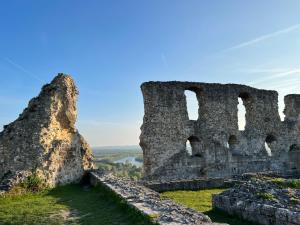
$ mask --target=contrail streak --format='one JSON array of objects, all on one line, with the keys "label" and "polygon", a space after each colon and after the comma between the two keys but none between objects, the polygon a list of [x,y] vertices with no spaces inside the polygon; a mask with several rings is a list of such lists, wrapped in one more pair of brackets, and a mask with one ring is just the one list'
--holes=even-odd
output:
[{"label": "contrail streak", "polygon": [[300,28],[300,23],[281,30],[279,30],[277,31],[272,33],[266,34],[251,40],[246,42],[241,43],[235,46],[229,48],[225,50],[224,51],[224,52],[238,49],[253,45],[266,40],[269,39],[270,39],[279,35],[291,32]]},{"label": "contrail streak", "polygon": [[2,59],[14,67],[18,69],[26,74],[32,78],[37,80],[41,82],[43,82],[40,78],[31,72],[26,69],[22,66],[16,63],[10,59],[6,57],[2,57]]}]

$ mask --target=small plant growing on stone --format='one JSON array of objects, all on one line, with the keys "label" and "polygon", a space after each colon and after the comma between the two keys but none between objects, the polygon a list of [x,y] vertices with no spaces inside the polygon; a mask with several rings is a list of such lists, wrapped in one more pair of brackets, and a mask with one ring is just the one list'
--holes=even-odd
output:
[{"label": "small plant growing on stone", "polygon": [[149,216],[152,222],[153,220],[153,222],[158,219],[160,215],[156,213],[152,213],[154,214],[149,214]]},{"label": "small plant growing on stone", "polygon": [[271,179],[271,181],[272,183],[277,185],[281,187],[284,187],[285,185],[285,179],[281,178],[275,178]]},{"label": "small plant growing on stone", "polygon": [[287,180],[287,186],[291,188],[300,189],[300,181],[295,179],[291,180]]},{"label": "small plant growing on stone", "polygon": [[257,197],[258,197],[262,199],[267,200],[274,201],[276,199],[273,194],[265,192],[258,192],[256,193]]},{"label": "small plant growing on stone", "polygon": [[271,182],[278,185],[279,187],[284,188],[291,188],[300,189],[300,181],[295,179],[286,180],[282,178],[275,178],[271,180]]},{"label": "small plant growing on stone", "polygon": [[31,192],[37,192],[42,190],[46,188],[46,184],[45,183],[38,174],[36,170],[34,170],[31,175],[27,177],[23,183],[20,185],[28,191]]},{"label": "small plant growing on stone", "polygon": [[290,199],[290,203],[293,205],[298,205],[300,203],[299,199],[293,197],[291,198]]}]

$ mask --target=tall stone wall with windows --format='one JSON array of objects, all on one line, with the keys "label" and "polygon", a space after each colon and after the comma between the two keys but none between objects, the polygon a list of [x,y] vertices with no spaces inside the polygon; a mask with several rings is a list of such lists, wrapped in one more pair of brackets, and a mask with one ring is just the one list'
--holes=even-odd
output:
[{"label": "tall stone wall with windows", "polygon": [[[173,81],[175,82],[145,82],[141,87],[144,99],[144,105],[145,115],[141,129],[140,144],[143,150],[145,179],[150,180],[170,180],[203,178],[230,177],[247,172],[256,172],[273,171],[286,174],[291,173],[298,173],[300,166],[299,162],[300,158],[300,95],[291,95],[285,96],[285,120],[281,121],[278,110],[278,93],[274,91],[256,89],[245,85],[229,84],[215,84]],[[187,90],[192,91],[196,94],[198,102],[198,120],[190,120],[187,109],[187,101],[184,92]],[[246,124],[244,130],[239,130],[238,123],[238,98],[242,99],[246,112],[245,116]],[[187,149],[186,144],[188,140],[191,144],[191,154]]]}]

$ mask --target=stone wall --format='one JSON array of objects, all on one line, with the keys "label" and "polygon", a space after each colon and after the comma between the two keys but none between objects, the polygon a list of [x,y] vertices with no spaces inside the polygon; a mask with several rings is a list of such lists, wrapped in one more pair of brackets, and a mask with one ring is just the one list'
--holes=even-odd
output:
[{"label": "stone wall", "polygon": [[72,78],[67,75],[59,74],[51,83],[44,86],[43,87],[38,97],[33,98],[29,103],[27,108],[19,115],[18,119],[8,125],[4,126],[4,130],[0,133],[0,188],[8,188],[22,181],[34,171],[39,174],[49,186],[54,186],[58,184],[62,184],[79,181],[85,170],[92,168],[92,153],[90,148],[86,142],[76,129],[75,124],[77,116],[76,103],[78,92]]},{"label": "stone wall", "polygon": [[211,178],[209,179],[203,179],[183,180],[184,179],[179,180],[175,180],[163,182],[155,181],[143,181],[143,185],[144,185],[149,188],[158,192],[172,191],[181,190],[197,190],[215,188],[219,188],[230,187],[238,181],[234,180],[227,180],[220,178]]},{"label": "stone wall", "polygon": [[102,185],[125,201],[128,205],[138,211],[144,215],[152,218],[157,224],[164,225],[222,225],[218,223],[213,223],[209,217],[201,213],[194,210],[177,204],[170,200],[161,200],[159,193],[156,192],[136,182],[129,179],[122,178],[116,177],[110,174],[104,174],[99,171],[91,171],[90,174],[90,181],[92,185]]},{"label": "stone wall", "polygon": [[[247,172],[277,171],[287,173],[299,173],[300,145],[299,115],[300,111],[300,95],[289,95],[285,97],[285,120],[281,122],[278,110],[278,96],[277,91],[261,90],[242,85],[230,84],[212,84],[211,83],[175,82],[145,82],[141,87],[144,99],[144,107],[145,113],[140,138],[140,146],[143,148],[145,179],[150,180],[165,180],[211,178],[227,178]],[[198,120],[190,120],[188,116],[185,90],[190,90],[196,94],[199,106],[198,113]],[[246,121],[245,130],[241,131],[238,128],[238,100],[239,96],[243,101],[246,111]],[[192,156],[188,153],[186,145],[188,139],[192,146]],[[269,155],[265,147],[265,142],[271,148],[271,155]]]}]

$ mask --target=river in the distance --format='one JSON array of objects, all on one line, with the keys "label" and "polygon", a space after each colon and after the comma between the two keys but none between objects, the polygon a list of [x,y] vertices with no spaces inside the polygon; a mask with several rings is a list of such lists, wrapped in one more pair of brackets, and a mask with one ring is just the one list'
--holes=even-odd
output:
[{"label": "river in the distance", "polygon": [[135,157],[129,156],[130,157],[126,157],[119,160],[114,161],[114,163],[123,163],[121,164],[129,163],[138,167],[140,167],[144,164],[141,162],[137,161]]}]

